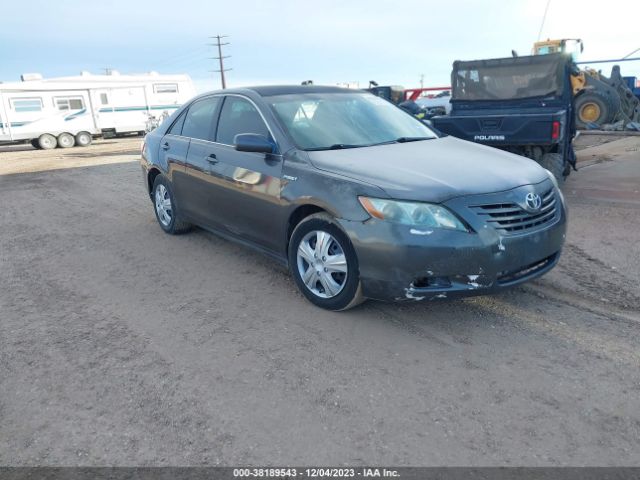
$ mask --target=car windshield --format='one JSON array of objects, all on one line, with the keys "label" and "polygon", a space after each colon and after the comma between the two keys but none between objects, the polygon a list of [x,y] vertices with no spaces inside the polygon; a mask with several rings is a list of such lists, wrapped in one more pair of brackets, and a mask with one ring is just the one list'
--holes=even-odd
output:
[{"label": "car windshield", "polygon": [[362,147],[389,143],[424,140],[436,138],[436,134],[420,121],[383,99],[371,94],[362,92],[346,92],[344,93],[309,93],[273,96],[268,99],[271,106],[297,146],[305,150],[321,150]]}]

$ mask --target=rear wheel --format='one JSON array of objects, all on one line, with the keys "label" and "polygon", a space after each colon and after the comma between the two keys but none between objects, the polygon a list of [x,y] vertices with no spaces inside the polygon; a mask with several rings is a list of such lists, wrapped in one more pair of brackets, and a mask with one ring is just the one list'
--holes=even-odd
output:
[{"label": "rear wheel", "polygon": [[309,216],[296,226],[291,237],[289,247],[289,261],[291,272],[298,287],[306,298],[319,307],[336,311],[349,309],[365,301],[361,289],[358,264],[355,252],[348,237],[338,226],[333,218],[327,214],[320,213]]},{"label": "rear wheel", "polygon": [[565,173],[567,170],[565,167],[565,163],[562,155],[558,153],[545,153],[541,158],[539,163],[543,167],[551,172],[557,180],[559,184],[563,183],[565,179]]},{"label": "rear wheel", "polygon": [[42,134],[37,140],[39,148],[44,150],[48,150],[56,148],[58,143],[56,137],[50,134]]},{"label": "rear wheel", "polygon": [[176,205],[175,198],[173,194],[171,184],[167,178],[162,175],[158,175],[155,179],[153,189],[153,201],[156,217],[161,227],[166,233],[173,234],[178,234],[183,233],[191,229],[192,225],[183,220],[177,210]]},{"label": "rear wheel", "polygon": [[76,146],[85,147],[91,144],[92,140],[92,135],[87,132],[79,132],[75,137]]},{"label": "rear wheel", "polygon": [[576,121],[577,128],[584,128],[590,123],[602,125],[611,121],[611,109],[606,98],[596,92],[586,92],[577,97],[575,101]]},{"label": "rear wheel", "polygon": [[75,144],[75,137],[72,135],[68,133],[62,133],[58,136],[57,140],[59,148],[70,148],[74,146]]}]

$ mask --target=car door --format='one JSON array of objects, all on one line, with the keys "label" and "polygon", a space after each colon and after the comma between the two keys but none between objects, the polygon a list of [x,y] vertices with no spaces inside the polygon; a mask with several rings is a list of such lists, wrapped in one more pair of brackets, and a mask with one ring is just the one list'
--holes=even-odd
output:
[{"label": "car door", "polygon": [[216,211],[214,207],[216,203],[215,180],[211,175],[211,162],[215,161],[215,146],[213,142],[218,112],[222,100],[222,96],[209,96],[197,100],[190,105],[186,114],[182,131],[182,135],[191,139],[186,160],[184,180],[179,187],[178,202],[185,215],[202,225],[216,227],[220,223],[215,215]]},{"label": "car door", "polygon": [[215,163],[210,163],[212,181],[220,191],[218,217],[225,227],[232,232],[271,250],[277,251],[281,249],[279,233],[280,217],[283,213],[280,204],[282,157],[278,153],[270,154],[237,151],[234,147],[234,139],[237,134],[250,133],[263,135],[272,141],[277,150],[275,140],[257,106],[249,98],[234,94],[225,96],[217,124],[216,137]]},{"label": "car door", "polygon": [[159,156],[160,164],[164,166],[170,179],[174,186],[174,192],[179,198],[181,187],[184,182],[184,176],[187,156],[189,145],[189,138],[182,136],[182,129],[184,122],[186,112],[183,112],[173,123],[161,140],[160,145]]}]

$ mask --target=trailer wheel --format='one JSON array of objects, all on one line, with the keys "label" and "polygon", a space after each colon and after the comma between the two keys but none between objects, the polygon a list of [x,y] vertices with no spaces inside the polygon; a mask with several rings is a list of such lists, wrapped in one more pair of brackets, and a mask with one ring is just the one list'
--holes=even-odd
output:
[{"label": "trailer wheel", "polygon": [[76,145],[81,147],[85,147],[91,144],[92,140],[92,137],[90,133],[86,132],[79,132],[75,137],[75,141]]},{"label": "trailer wheel", "polygon": [[40,136],[37,141],[39,148],[44,150],[48,150],[56,148],[58,143],[56,137],[50,134],[45,133]]},{"label": "trailer wheel", "polygon": [[550,171],[554,176],[559,184],[563,183],[565,179],[565,164],[564,159],[562,155],[558,153],[547,153],[542,156],[539,162],[541,166]]},{"label": "trailer wheel", "polygon": [[74,146],[75,144],[75,140],[74,136],[68,133],[61,133],[58,137],[58,146],[61,148],[70,148]]}]

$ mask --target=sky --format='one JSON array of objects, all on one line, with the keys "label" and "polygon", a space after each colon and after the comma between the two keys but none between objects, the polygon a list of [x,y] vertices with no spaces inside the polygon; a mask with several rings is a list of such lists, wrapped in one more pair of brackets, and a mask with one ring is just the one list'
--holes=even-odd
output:
[{"label": "sky", "polygon": [[[18,81],[22,73],[39,72],[45,77],[76,75],[85,70],[98,74],[110,67],[124,74],[157,71],[161,73],[188,73],[200,92],[220,88],[219,74],[210,71],[218,68],[210,35],[229,35],[223,54],[232,56],[226,61],[228,87],[270,84],[295,84],[311,79],[317,84],[335,84],[349,82],[366,88],[370,79],[385,84],[419,87],[422,77],[424,86],[448,86],[452,61],[510,56],[512,48],[522,55],[530,54],[533,42],[537,40],[547,0],[457,0],[450,2],[423,0],[386,1],[382,0],[263,1],[257,0],[153,0],[70,0],[64,1],[2,0],[0,11],[4,20],[0,35],[0,81]],[[549,0],[548,12],[542,30],[541,38],[583,38],[585,47],[581,60],[619,59],[640,47],[640,0],[624,0],[595,3],[583,0]],[[621,63],[623,75],[640,75],[640,61]],[[608,75],[612,64],[595,65]]]}]

